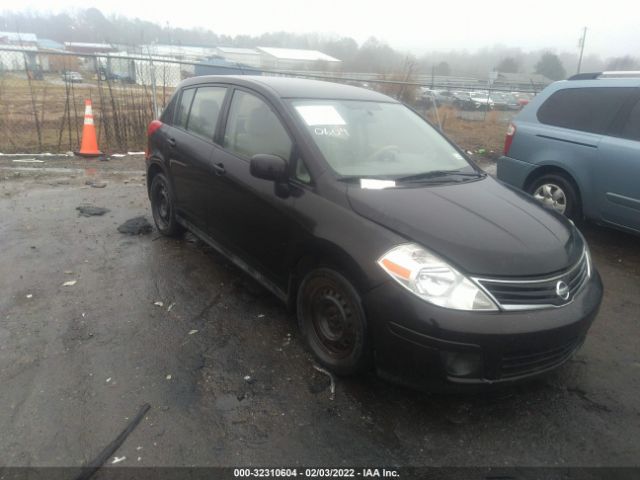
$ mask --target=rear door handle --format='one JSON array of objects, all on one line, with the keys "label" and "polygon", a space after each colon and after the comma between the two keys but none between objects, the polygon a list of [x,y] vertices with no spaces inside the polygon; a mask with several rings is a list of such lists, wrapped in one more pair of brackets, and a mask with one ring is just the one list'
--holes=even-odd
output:
[{"label": "rear door handle", "polygon": [[168,138],[168,140],[167,141],[170,147],[175,147],[176,145],[176,140],[173,138]]},{"label": "rear door handle", "polygon": [[218,175],[222,175],[226,173],[226,170],[223,163],[216,163],[218,164],[213,164],[213,168],[217,176]]}]

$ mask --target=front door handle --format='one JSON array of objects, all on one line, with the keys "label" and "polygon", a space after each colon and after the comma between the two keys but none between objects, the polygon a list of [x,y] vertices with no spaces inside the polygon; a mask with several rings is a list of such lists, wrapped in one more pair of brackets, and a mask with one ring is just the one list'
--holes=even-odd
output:
[{"label": "front door handle", "polygon": [[170,137],[171,138],[168,138],[167,142],[171,148],[176,146],[176,141],[175,139]]},{"label": "front door handle", "polygon": [[223,163],[218,163],[213,165],[213,168],[217,176],[218,175],[222,175],[226,173],[226,171]]}]

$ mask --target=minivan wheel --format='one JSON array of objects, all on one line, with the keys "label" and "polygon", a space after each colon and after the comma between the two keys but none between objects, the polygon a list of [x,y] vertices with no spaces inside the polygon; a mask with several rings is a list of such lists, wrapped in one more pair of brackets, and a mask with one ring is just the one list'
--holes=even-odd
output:
[{"label": "minivan wheel", "polygon": [[177,222],[175,215],[175,204],[172,190],[170,184],[164,174],[158,173],[153,178],[150,189],[150,196],[153,219],[160,233],[166,236],[177,236],[184,232],[184,228]]},{"label": "minivan wheel", "polygon": [[530,185],[529,192],[533,197],[545,206],[554,210],[570,218],[575,219],[579,211],[580,207],[576,190],[572,183],[563,176],[558,174],[548,174],[540,177]]},{"label": "minivan wheel", "polygon": [[320,268],[309,272],[304,278],[297,292],[297,313],[300,330],[309,348],[321,364],[339,375],[354,375],[367,369],[370,363],[370,345],[365,315],[358,292],[347,279],[336,271],[326,268]]}]

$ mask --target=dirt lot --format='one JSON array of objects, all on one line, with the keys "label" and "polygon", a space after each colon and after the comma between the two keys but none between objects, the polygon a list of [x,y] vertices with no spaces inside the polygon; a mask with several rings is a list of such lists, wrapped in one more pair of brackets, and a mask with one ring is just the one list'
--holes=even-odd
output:
[{"label": "dirt lot", "polygon": [[[127,236],[115,230],[124,220],[141,215],[150,218],[141,157],[118,158],[107,162],[45,158],[45,163],[17,163],[0,156],[0,272],[0,466],[77,466],[91,459],[120,432],[142,404],[148,402],[152,408],[117,452],[124,466],[355,465],[638,466],[640,457],[640,354],[637,346],[640,333],[640,251],[636,237],[590,225],[584,228],[606,288],[602,309],[581,352],[559,371],[534,383],[496,393],[468,396],[439,396],[402,389],[373,377],[336,380],[335,399],[331,399],[329,378],[314,369],[312,359],[300,342],[293,319],[277,301],[215,253],[190,237],[174,241],[157,235]],[[110,209],[104,216],[80,217],[75,208],[85,203]],[[105,189],[86,185],[87,180],[107,182]]]}]

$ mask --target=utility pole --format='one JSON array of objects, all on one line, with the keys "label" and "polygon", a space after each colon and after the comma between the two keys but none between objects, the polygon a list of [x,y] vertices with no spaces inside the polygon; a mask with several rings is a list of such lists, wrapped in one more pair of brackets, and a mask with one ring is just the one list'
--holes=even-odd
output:
[{"label": "utility pole", "polygon": [[583,34],[581,40],[579,41],[580,51],[579,59],[577,69],[577,73],[579,74],[581,70],[581,66],[582,62],[584,49],[587,30],[587,27],[584,27]]}]

